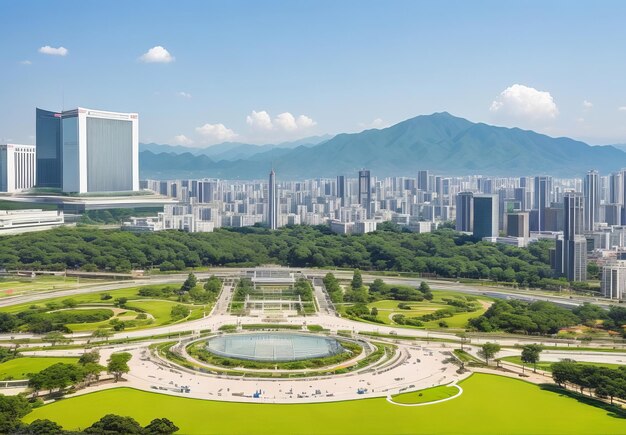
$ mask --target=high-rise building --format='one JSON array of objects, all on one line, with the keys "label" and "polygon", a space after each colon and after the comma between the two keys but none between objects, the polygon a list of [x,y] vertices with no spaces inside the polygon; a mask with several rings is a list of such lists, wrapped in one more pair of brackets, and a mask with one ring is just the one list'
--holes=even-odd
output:
[{"label": "high-rise building", "polygon": [[341,207],[345,207],[346,205],[346,196],[348,192],[346,178],[345,180],[345,176],[341,175],[337,176],[336,187],[336,195],[338,199],[339,197]]},{"label": "high-rise building", "polygon": [[604,297],[611,299],[618,300],[626,299],[626,261],[622,260],[616,260],[618,261],[611,262],[603,266],[602,271],[602,276],[601,289]]},{"label": "high-rise building", "polygon": [[456,230],[463,232],[472,232],[473,230],[473,192],[462,192],[456,195]]},{"label": "high-rise building", "polygon": [[478,238],[489,237],[498,237],[499,229],[499,218],[498,195],[491,195],[483,194],[481,195],[475,195],[473,199],[473,235]]},{"label": "high-rise building", "polygon": [[620,171],[609,175],[609,204],[621,204],[623,200],[621,175]]},{"label": "high-rise building", "polygon": [[273,169],[272,169],[269,175],[268,194],[268,224],[269,228],[273,230],[278,228],[278,207],[277,188],[276,184],[275,173]]},{"label": "high-rise building", "polygon": [[369,211],[370,210],[371,196],[371,184],[370,171],[364,169],[359,171],[358,190],[358,194],[359,202],[360,206]]},{"label": "high-rise building", "polygon": [[566,192],[564,195],[564,217],[563,236],[557,239],[556,245],[555,266],[556,272],[563,275],[570,281],[585,281],[587,277],[587,242],[584,236],[582,236],[584,217],[584,198],[580,192]]},{"label": "high-rise building", "polygon": [[55,188],[62,189],[62,153],[61,130],[61,113],[48,111],[37,108],[36,113],[36,182],[38,187]]},{"label": "high-rise building", "polygon": [[429,182],[430,176],[429,171],[425,170],[422,170],[418,171],[417,183],[417,187],[418,189],[426,192],[431,191],[431,187]]},{"label": "high-rise building", "polygon": [[584,195],[585,199],[584,212],[584,231],[593,231],[595,223],[599,222],[600,197],[599,184],[599,175],[597,171],[594,170],[587,173],[584,180]]},{"label": "high-rise building", "polygon": [[29,189],[35,185],[36,169],[35,147],[30,145],[4,144],[6,145],[0,145],[0,192],[5,192],[10,193]]},{"label": "high-rise building", "polygon": [[563,197],[564,211],[564,217],[563,238],[566,240],[573,240],[576,235],[582,235],[584,226],[583,227],[584,217],[584,197],[578,192],[566,192]]},{"label": "high-rise building", "polygon": [[138,115],[134,113],[107,112],[83,108],[78,108],[73,110],[56,113],[37,109],[37,132],[36,147],[38,174],[38,186],[59,188],[66,192],[82,193],[132,191],[139,190],[138,136]]},{"label": "high-rise building", "polygon": [[552,177],[548,176],[539,176],[534,178],[534,207],[538,212],[538,218],[537,222],[538,228],[534,229],[538,231],[545,231],[545,209],[550,206],[551,201],[552,183]]},{"label": "high-rise building", "polygon": [[530,236],[529,227],[529,212],[517,212],[515,213],[508,213],[506,216],[507,220],[506,231],[507,236],[524,238],[528,238]]}]

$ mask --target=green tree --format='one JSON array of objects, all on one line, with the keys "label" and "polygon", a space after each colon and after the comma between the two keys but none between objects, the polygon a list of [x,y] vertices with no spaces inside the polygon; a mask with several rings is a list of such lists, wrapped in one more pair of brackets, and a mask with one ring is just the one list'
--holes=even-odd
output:
[{"label": "green tree", "polygon": [[188,292],[192,289],[197,285],[197,280],[196,276],[192,273],[189,273],[187,278],[182,285],[180,289],[181,293]]},{"label": "green tree", "polygon": [[487,342],[482,345],[479,351],[480,356],[485,359],[487,365],[489,365],[489,360],[495,357],[495,356],[501,349],[500,344]]},{"label": "green tree", "polygon": [[183,305],[179,304],[177,304],[171,308],[171,316],[174,321],[180,320],[187,317],[190,313],[190,309]]},{"label": "green tree", "polygon": [[62,427],[55,422],[47,419],[37,419],[30,423],[27,428],[19,433],[38,435],[61,435],[65,433]]},{"label": "green tree", "polygon": [[62,300],[62,305],[66,308],[73,308],[77,306],[78,304],[76,300],[69,298],[70,299],[66,299]]},{"label": "green tree", "polygon": [[98,328],[92,333],[91,337],[99,339],[104,339],[108,341],[108,338],[112,335],[110,331],[104,328]]},{"label": "green tree", "polygon": [[98,350],[94,348],[94,350],[89,351],[82,354],[79,359],[79,364],[84,365],[90,363],[98,363],[100,359],[100,355]]},{"label": "green tree", "polygon": [[530,344],[523,346],[521,355],[521,359],[524,364],[533,364],[533,372],[537,373],[536,372],[536,365],[538,361],[539,363],[540,358],[540,354],[544,348],[538,344]]},{"label": "green tree", "polygon": [[361,272],[358,268],[354,270],[353,278],[351,284],[351,288],[354,290],[359,290],[363,286],[363,282],[361,274]]},{"label": "green tree", "polygon": [[433,299],[433,295],[429,285],[426,281],[422,281],[419,287],[419,291],[423,294],[425,299],[427,300],[431,300]]},{"label": "green tree", "polygon": [[122,375],[129,372],[130,370],[128,363],[133,356],[129,353],[124,352],[122,353],[115,353],[111,355],[108,361],[107,372],[114,375],[115,382],[117,382],[121,379]]},{"label": "green tree", "polygon": [[144,429],[145,433],[150,435],[165,434],[172,434],[178,431],[179,429],[173,422],[166,418],[158,418],[152,420]]},{"label": "green tree", "polygon": [[143,434],[143,429],[137,421],[130,417],[126,417],[113,414],[108,414],[84,430],[85,433],[90,434],[104,435],[125,434],[131,435],[134,434]]},{"label": "green tree", "polygon": [[42,338],[43,341],[51,343],[52,346],[54,346],[58,343],[59,344],[66,344],[71,342],[72,340],[68,338],[66,338],[64,334],[58,331],[52,331],[48,333]]},{"label": "green tree", "polygon": [[21,426],[22,422],[19,420],[31,411],[31,406],[26,398],[22,395],[10,396],[0,395],[0,433],[11,433]]}]

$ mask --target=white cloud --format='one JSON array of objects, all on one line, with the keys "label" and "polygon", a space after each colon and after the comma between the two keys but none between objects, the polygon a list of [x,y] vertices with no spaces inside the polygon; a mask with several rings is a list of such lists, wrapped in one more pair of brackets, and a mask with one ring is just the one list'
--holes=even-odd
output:
[{"label": "white cloud", "polygon": [[168,52],[168,50],[161,46],[156,46],[151,48],[138,59],[145,63],[170,63],[176,59]]},{"label": "white cloud", "polygon": [[274,120],[274,124],[277,129],[287,131],[293,131],[298,129],[298,125],[295,118],[290,112],[285,112],[278,115]]},{"label": "white cloud", "polygon": [[178,96],[189,99],[192,98],[192,95],[189,93],[182,91],[181,91],[177,93]]},{"label": "white cloud", "polygon": [[60,56],[66,56],[69,52],[66,48],[61,46],[56,48],[48,45],[41,47],[38,51],[43,54],[49,55]]},{"label": "white cloud", "polygon": [[183,134],[181,134],[174,137],[174,143],[178,145],[191,145],[195,142]]},{"label": "white cloud", "polygon": [[264,130],[272,130],[273,126],[271,118],[269,114],[265,111],[257,112],[253,110],[251,114],[246,117],[246,123],[252,127],[257,129]]},{"label": "white cloud", "polygon": [[311,118],[305,115],[299,115],[296,121],[297,124],[299,128],[304,128],[302,129],[310,128],[316,125],[318,123]]},{"label": "white cloud", "polygon": [[621,111],[626,111],[626,106],[622,106],[618,107],[618,110]]},{"label": "white cloud", "polygon": [[380,118],[375,118],[372,122],[368,123],[359,123],[359,127],[366,129],[381,129],[389,127],[390,125],[389,123]]},{"label": "white cloud", "polygon": [[593,103],[589,102],[591,101],[584,100],[582,104],[585,109],[591,109],[593,107]]},{"label": "white cloud", "polygon": [[286,112],[279,114],[272,120],[270,114],[266,111],[260,111],[258,112],[253,110],[246,118],[246,123],[254,129],[268,131],[274,130],[275,131],[292,132],[309,129],[317,124],[313,119],[305,115],[300,115],[296,118],[292,113]]},{"label": "white cloud", "polygon": [[520,119],[530,121],[538,121],[555,118],[559,112],[553,98],[549,92],[539,90],[519,84],[514,84],[503,91],[491,104],[490,111],[506,118]]},{"label": "white cloud", "polygon": [[22,65],[32,65],[32,62],[29,60],[24,60],[19,62]]},{"label": "white cloud", "polygon": [[220,123],[216,124],[211,124],[207,123],[202,126],[195,129],[197,132],[206,138],[208,142],[217,143],[228,141],[232,140],[238,136],[234,131],[228,128],[223,124]]}]

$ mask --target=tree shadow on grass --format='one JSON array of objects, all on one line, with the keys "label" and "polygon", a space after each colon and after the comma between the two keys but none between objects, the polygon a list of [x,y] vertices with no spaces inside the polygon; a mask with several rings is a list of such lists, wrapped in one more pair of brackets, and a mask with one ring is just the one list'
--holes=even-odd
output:
[{"label": "tree shadow on grass", "polygon": [[542,390],[560,394],[558,395],[569,397],[574,399],[581,403],[602,409],[608,412],[608,415],[615,418],[626,419],[626,410],[619,407],[591,397],[583,395],[577,392],[565,389],[554,384],[540,384],[539,386]]}]

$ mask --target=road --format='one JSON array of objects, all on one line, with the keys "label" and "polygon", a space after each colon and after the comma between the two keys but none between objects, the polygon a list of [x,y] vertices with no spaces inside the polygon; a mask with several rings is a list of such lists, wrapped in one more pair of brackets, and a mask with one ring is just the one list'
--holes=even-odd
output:
[{"label": "road", "polygon": [[[475,294],[488,294],[493,297],[525,299],[530,301],[537,300],[548,301],[563,305],[576,306],[586,302],[590,302],[607,307],[616,303],[610,301],[582,296],[569,297],[535,292],[527,292],[502,288],[494,286],[487,286],[418,278],[386,277],[364,273],[363,277],[364,283],[371,283],[375,278],[380,278],[389,284],[408,285],[418,287],[422,281],[427,281],[431,288],[437,290],[447,290]],[[144,279],[128,280],[87,287],[57,291],[48,291],[34,292],[17,296],[11,296],[0,299],[0,307],[26,303],[32,303],[54,297],[70,297],[75,295],[98,292],[110,291],[133,286],[163,284],[182,283],[187,277],[186,273],[163,275],[152,275]],[[245,272],[249,268],[214,268],[207,272],[195,272],[196,276],[200,279],[206,279],[213,275],[224,277],[232,276],[234,274]],[[302,271],[306,276],[321,278],[329,272],[334,273],[338,279],[352,279],[352,272],[326,269],[293,269]]]}]

